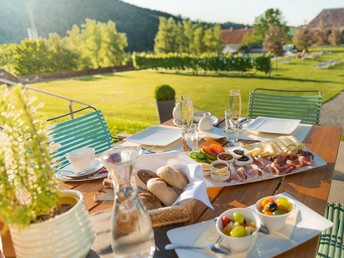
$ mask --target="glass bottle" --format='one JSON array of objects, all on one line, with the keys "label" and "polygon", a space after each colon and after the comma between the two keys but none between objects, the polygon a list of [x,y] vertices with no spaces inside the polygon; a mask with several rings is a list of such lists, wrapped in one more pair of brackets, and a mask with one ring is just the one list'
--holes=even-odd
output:
[{"label": "glass bottle", "polygon": [[135,164],[140,152],[137,148],[127,147],[122,148],[114,148],[104,154],[101,158],[104,165],[111,175],[113,182],[115,194],[115,201],[112,219],[112,248],[115,257],[152,257],[154,253],[155,249],[154,232],[150,218],[145,208],[138,195],[135,177]]}]

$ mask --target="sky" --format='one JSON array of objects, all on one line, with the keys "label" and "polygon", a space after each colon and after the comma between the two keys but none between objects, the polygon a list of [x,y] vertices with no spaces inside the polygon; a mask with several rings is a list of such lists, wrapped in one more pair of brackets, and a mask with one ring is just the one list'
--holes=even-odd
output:
[{"label": "sky", "polygon": [[207,22],[223,23],[228,21],[238,23],[253,25],[255,17],[262,15],[269,8],[278,8],[282,13],[284,19],[289,26],[298,26],[306,24],[316,17],[323,9],[336,8],[344,8],[344,0],[243,0],[239,1],[229,0],[121,0],[125,2],[142,7],[165,12],[175,15],[180,15],[184,18],[189,18],[193,20],[199,20]]}]

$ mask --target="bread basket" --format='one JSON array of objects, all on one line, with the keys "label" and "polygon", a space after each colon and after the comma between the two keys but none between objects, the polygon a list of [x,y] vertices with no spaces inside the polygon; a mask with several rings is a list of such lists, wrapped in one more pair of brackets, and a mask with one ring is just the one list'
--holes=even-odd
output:
[{"label": "bread basket", "polygon": [[197,201],[198,200],[192,199],[190,199],[181,204],[179,204],[175,206],[165,207],[157,209],[149,210],[148,212],[150,216],[152,223],[153,227],[159,227],[167,225],[187,222],[191,220],[192,218],[194,208]]},{"label": "bread basket", "polygon": [[[161,208],[156,209],[148,210],[148,215],[149,213],[152,223],[153,227],[159,227],[167,225],[187,222],[191,220],[193,215],[193,211],[197,200],[195,199],[188,199],[182,203],[175,206],[169,206]],[[96,194],[94,199],[97,201],[114,202],[114,195],[112,181],[109,179],[104,179],[102,193]]]}]

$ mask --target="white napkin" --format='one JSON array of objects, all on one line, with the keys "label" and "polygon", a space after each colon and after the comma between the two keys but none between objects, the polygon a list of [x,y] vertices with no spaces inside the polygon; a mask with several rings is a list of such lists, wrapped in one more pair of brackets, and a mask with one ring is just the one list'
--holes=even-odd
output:
[{"label": "white napkin", "polygon": [[[189,199],[196,199],[202,202],[207,206],[212,209],[214,209],[208,198],[205,182],[200,164],[196,162],[190,158],[184,153],[180,151],[172,151],[168,152],[142,155],[136,163],[136,169],[147,169],[155,172],[159,167],[167,165],[183,173],[189,179],[189,183],[186,187],[183,192],[173,204],[172,206],[177,205],[177,204]],[[145,189],[147,188],[142,182],[138,181],[137,185]]]}]

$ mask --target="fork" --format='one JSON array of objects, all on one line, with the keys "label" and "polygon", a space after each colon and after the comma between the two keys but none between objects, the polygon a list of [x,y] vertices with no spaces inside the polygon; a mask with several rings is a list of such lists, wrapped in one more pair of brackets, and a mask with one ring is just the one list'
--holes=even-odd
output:
[{"label": "fork", "polygon": [[217,241],[206,246],[201,247],[193,245],[177,244],[169,244],[165,246],[166,251],[167,250],[178,249],[189,249],[206,250],[208,249],[216,253],[220,254],[227,255],[231,254],[231,251],[227,248],[219,244],[220,240],[221,242],[221,237],[218,237]]}]

